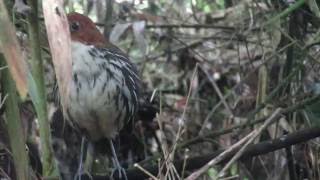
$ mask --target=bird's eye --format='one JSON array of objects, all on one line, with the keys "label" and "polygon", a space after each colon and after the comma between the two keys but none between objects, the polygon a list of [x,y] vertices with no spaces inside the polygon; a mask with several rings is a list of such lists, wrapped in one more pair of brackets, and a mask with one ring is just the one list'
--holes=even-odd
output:
[{"label": "bird's eye", "polygon": [[70,25],[70,30],[71,32],[75,32],[79,30],[80,29],[80,25],[79,22],[71,22]]}]

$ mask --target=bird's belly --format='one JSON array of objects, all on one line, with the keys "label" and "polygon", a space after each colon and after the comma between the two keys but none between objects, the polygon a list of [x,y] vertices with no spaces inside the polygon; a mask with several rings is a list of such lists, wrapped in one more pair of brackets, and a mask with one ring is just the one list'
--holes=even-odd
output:
[{"label": "bird's belly", "polygon": [[90,139],[95,140],[102,138],[114,138],[122,127],[123,125],[123,121],[127,113],[125,108],[120,108],[125,105],[121,97],[121,89],[118,88],[118,84],[112,80],[107,80],[107,76],[106,72],[88,74],[84,74],[80,72],[74,72],[73,76],[74,76],[73,80],[71,84],[70,98],[68,110],[69,118],[74,123],[81,129],[85,130],[88,135]]},{"label": "bird's belly", "polygon": [[124,60],[124,56],[112,53],[106,49],[95,48],[94,46],[86,45],[76,42],[72,42],[72,80],[69,85],[69,94],[68,101],[65,106],[67,115],[67,119],[81,129],[85,130],[91,140],[97,140],[101,138],[114,138],[123,126],[123,124],[133,118],[138,106],[138,100],[137,96],[138,90],[138,81],[137,76],[129,63]]}]

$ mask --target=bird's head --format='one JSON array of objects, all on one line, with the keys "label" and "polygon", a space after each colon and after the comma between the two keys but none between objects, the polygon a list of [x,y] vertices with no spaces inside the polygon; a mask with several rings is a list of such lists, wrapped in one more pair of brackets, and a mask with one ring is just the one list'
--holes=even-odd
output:
[{"label": "bird's head", "polygon": [[67,16],[68,19],[71,36],[71,40],[74,41],[80,42],[85,44],[99,46],[105,46],[106,42],[105,38],[104,37],[100,31],[98,30],[96,26],[91,19],[84,15],[74,12],[73,13],[69,13]]}]

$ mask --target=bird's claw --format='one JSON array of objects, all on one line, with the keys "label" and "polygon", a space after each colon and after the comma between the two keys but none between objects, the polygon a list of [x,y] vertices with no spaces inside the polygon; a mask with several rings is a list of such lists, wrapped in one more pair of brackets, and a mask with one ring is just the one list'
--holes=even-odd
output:
[{"label": "bird's claw", "polygon": [[111,173],[111,177],[113,178],[115,174],[118,174],[119,175],[119,179],[121,179],[128,180],[128,179],[125,169],[122,167],[117,159],[114,159],[112,160],[114,165],[115,165],[115,169],[114,167]]},{"label": "bird's claw", "polygon": [[75,176],[74,179],[75,180],[83,180],[81,179],[85,180],[89,180],[87,179],[93,180],[93,178],[89,172],[85,171],[78,171]]},{"label": "bird's claw", "polygon": [[115,176],[116,178],[118,174],[118,178],[115,179],[128,180],[125,169],[123,167],[119,166],[113,169],[111,174],[111,178],[114,179]]}]

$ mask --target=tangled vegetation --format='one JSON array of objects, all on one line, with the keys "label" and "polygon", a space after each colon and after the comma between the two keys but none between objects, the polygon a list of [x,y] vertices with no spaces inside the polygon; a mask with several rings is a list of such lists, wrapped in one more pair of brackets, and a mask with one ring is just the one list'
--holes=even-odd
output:
[{"label": "tangled vegetation", "polygon": [[[0,2],[1,115],[0,124],[0,177],[6,179],[58,179],[63,170],[78,169],[80,153],[84,151],[81,142],[81,136],[64,122],[61,111],[57,114],[53,92],[56,79],[68,77],[57,70],[56,57],[67,57],[59,46],[49,46],[50,38],[66,38],[68,29],[59,29],[61,33],[51,34],[54,22],[47,19],[55,12],[66,13],[75,11],[90,17],[108,40],[122,49],[138,67],[143,84],[143,97],[139,112],[134,122],[130,126],[131,130],[125,128],[119,138],[118,156],[126,171],[128,179],[281,179],[297,180],[302,179],[319,179],[320,174],[319,143],[320,130],[319,126],[320,86],[319,66],[320,60],[320,3],[315,0],[281,0],[277,1],[245,0],[188,0],[184,1],[180,0],[135,0],[131,1],[111,0],[102,1],[68,0],[63,3],[60,10],[54,9],[55,5],[52,0],[35,1],[5,0]],[[108,160],[99,157],[93,162],[91,179],[107,179],[111,173]],[[57,152],[57,146],[66,147],[65,152]],[[87,174],[81,174],[83,179],[88,178]],[[60,46],[68,48],[67,43]],[[78,160],[75,164],[71,157]]]}]

